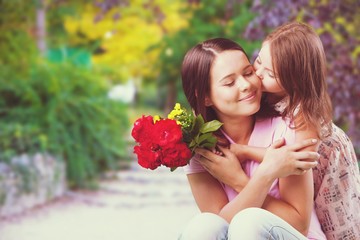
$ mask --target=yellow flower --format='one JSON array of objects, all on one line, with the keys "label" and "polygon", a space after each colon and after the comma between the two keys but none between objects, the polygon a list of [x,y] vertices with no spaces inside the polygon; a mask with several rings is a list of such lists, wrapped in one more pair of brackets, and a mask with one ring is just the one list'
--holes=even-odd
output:
[{"label": "yellow flower", "polygon": [[154,124],[158,121],[160,120],[160,116],[159,115],[155,115],[153,118]]},{"label": "yellow flower", "polygon": [[174,117],[181,115],[183,113],[183,109],[181,109],[181,107],[180,103],[176,103],[173,110],[168,114],[168,118],[173,120],[174,119],[176,118]]},{"label": "yellow flower", "polygon": [[180,103],[176,103],[174,107],[174,110],[181,110],[181,106]]},{"label": "yellow flower", "polygon": [[168,115],[168,119],[169,119],[173,120],[175,117],[175,115],[173,111],[175,110],[172,110]]}]

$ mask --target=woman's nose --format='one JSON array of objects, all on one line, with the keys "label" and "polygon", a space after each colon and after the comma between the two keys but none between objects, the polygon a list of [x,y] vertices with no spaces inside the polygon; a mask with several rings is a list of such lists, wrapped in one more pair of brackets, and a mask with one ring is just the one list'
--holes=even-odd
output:
[{"label": "woman's nose", "polygon": [[246,90],[250,89],[251,84],[250,83],[247,79],[243,77],[239,77],[238,82],[238,86],[241,91],[248,91]]}]

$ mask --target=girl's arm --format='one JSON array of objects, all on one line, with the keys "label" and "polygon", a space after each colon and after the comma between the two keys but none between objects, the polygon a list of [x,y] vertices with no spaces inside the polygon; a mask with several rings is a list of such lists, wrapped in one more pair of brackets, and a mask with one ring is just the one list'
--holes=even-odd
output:
[{"label": "girl's arm", "polygon": [[[218,214],[225,205],[229,202],[226,194],[223,188],[218,179],[221,178],[221,182],[226,184],[230,186],[234,189],[240,191],[247,182],[248,178],[241,166],[238,160],[234,154],[229,157],[225,159],[228,161],[220,161],[216,157],[210,166],[218,165],[219,168],[223,169],[222,174],[224,174],[223,179],[219,176],[212,176],[212,171],[207,166],[202,164],[207,171],[205,172],[190,174],[187,175],[193,195],[198,206],[201,212],[209,212],[213,213]],[[197,159],[201,164],[202,161],[200,155]],[[220,156],[214,153],[212,154],[216,156]],[[196,153],[197,151],[200,149],[196,149]],[[209,158],[208,161],[212,161]]]},{"label": "girl's arm", "polygon": [[260,163],[265,155],[266,149],[265,147],[257,147],[240,144],[231,144],[230,146],[230,150],[234,153],[241,162],[248,159],[254,160]]},{"label": "girl's arm", "polygon": [[[305,151],[300,152],[303,148],[317,144],[317,139],[309,139],[287,146],[283,146],[284,142],[284,139],[280,139],[273,144],[274,147],[270,150],[270,148],[262,148],[267,151],[268,158],[276,159],[275,163],[277,167],[282,169],[282,171],[288,175],[299,175],[303,174],[308,170],[316,166],[319,155],[317,152]],[[246,184],[248,180],[248,178],[242,169],[237,156],[230,147],[230,152],[226,149],[219,147],[223,152],[227,152],[226,157],[216,154],[207,154],[207,150],[200,149],[196,149],[196,152],[205,157],[200,158],[199,161],[204,168],[213,176],[220,181],[230,186],[238,192],[240,192]]]},{"label": "girl's arm", "polygon": [[[263,159],[266,152],[267,148],[263,147],[257,147],[240,144],[231,144],[230,146],[230,150],[236,155],[240,162],[241,162],[248,159],[254,160],[260,163],[261,163]],[[287,151],[288,155],[282,155],[282,157],[284,157],[290,160],[291,157],[294,160],[299,160],[295,158],[297,154],[294,154],[290,151],[298,151],[309,146],[314,146],[317,142],[312,141],[315,139],[306,139],[295,145],[291,146],[283,146],[284,150],[283,153]],[[285,143],[284,139],[282,139],[278,141],[282,141],[284,145]]]}]

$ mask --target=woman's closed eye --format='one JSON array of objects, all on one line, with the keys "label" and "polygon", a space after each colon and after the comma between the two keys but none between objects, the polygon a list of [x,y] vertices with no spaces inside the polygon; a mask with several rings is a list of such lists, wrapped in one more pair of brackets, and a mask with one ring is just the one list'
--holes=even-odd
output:
[{"label": "woman's closed eye", "polygon": [[224,86],[233,86],[235,84],[235,80],[230,80],[232,81],[226,81],[224,84]]}]

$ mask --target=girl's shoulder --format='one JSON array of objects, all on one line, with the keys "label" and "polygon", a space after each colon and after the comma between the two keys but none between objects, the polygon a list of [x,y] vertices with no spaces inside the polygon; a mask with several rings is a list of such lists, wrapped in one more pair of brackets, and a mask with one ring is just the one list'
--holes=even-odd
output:
[{"label": "girl's shoulder", "polygon": [[291,126],[290,120],[286,118],[283,118],[280,116],[276,117],[274,117],[257,119],[256,122],[255,130],[258,136],[263,139],[270,138],[270,142],[273,142],[281,138],[285,138],[286,141],[289,145],[289,143],[293,143],[295,140],[295,131]]}]

